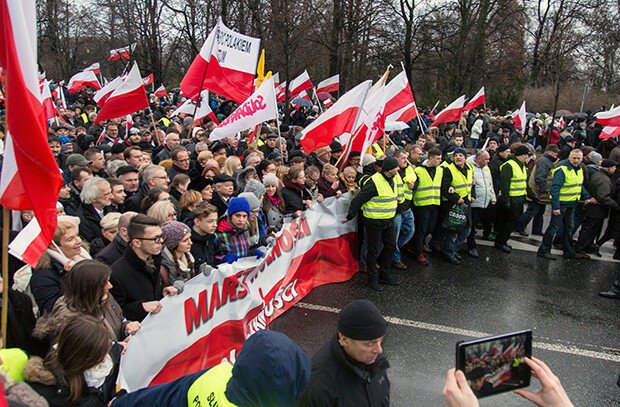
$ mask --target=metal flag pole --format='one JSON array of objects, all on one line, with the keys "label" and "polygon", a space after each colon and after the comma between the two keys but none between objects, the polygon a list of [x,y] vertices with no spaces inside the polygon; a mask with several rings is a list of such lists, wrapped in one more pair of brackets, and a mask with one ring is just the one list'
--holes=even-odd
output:
[{"label": "metal flag pole", "polygon": [[1,314],[2,336],[4,339],[4,347],[7,343],[8,321],[8,305],[9,289],[8,285],[9,281],[8,264],[8,252],[9,238],[10,224],[9,220],[10,216],[10,210],[5,207],[3,209],[3,215],[2,252],[2,310]]}]

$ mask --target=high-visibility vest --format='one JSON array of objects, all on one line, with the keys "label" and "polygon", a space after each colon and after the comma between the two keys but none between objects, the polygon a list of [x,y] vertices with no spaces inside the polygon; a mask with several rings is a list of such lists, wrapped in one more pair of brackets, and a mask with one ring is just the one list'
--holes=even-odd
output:
[{"label": "high-visibility vest", "polygon": [[377,189],[377,195],[371,199],[362,206],[362,210],[364,217],[371,219],[391,219],[396,215],[398,190],[396,187],[392,188],[381,172],[377,172],[371,177]]},{"label": "high-visibility vest", "polygon": [[460,171],[453,162],[446,167],[452,174],[452,181],[451,185],[454,189],[454,192],[462,198],[468,197],[471,201],[471,192],[473,181],[473,169],[470,163],[466,163],[467,175],[463,175],[461,171]]},{"label": "high-visibility vest", "polygon": [[380,143],[375,143],[370,147],[372,148],[372,152],[376,158],[378,158],[384,156],[385,156],[385,154],[379,144]]},{"label": "high-visibility vest", "polygon": [[421,206],[440,205],[441,189],[444,167],[436,167],[435,177],[431,178],[428,170],[424,167],[419,166],[414,170],[418,180],[418,186],[413,196],[413,204],[416,206]]},{"label": "high-visibility vest", "polygon": [[171,120],[170,119],[166,117],[162,117],[159,121],[160,122],[166,127],[170,127],[169,126],[171,122]]},{"label": "high-visibility vest", "polygon": [[580,199],[581,195],[584,178],[583,170],[580,166],[576,172],[564,165],[554,168],[553,173],[559,170],[563,172],[565,177],[564,183],[561,188],[559,198],[560,202],[568,202],[577,201]]},{"label": "high-visibility vest", "polygon": [[88,115],[86,113],[82,113],[80,116],[84,124],[85,124],[89,122]]},{"label": "high-visibility vest", "polygon": [[226,399],[225,393],[227,384],[232,376],[232,365],[227,362],[223,362],[207,371],[198,378],[190,387],[187,392],[187,402],[188,407],[210,406],[227,407],[234,407],[237,406]]},{"label": "high-visibility vest", "polygon": [[511,159],[504,163],[500,167],[500,172],[505,165],[510,165],[512,168],[512,176],[510,184],[509,196],[513,197],[526,196],[527,194],[526,187],[527,181],[527,177],[526,168],[519,165],[515,160]]},{"label": "high-visibility vest", "polygon": [[264,145],[265,145],[265,143],[262,139],[258,138],[257,141],[257,146],[260,147]]},{"label": "high-visibility vest", "polygon": [[395,179],[399,181],[399,185],[402,186],[402,190],[399,194],[399,204],[404,200],[412,200],[413,196],[413,191],[409,188],[408,183],[413,183],[417,181],[417,176],[414,170],[411,166],[407,166],[404,170],[404,177],[399,173],[396,174]]}]

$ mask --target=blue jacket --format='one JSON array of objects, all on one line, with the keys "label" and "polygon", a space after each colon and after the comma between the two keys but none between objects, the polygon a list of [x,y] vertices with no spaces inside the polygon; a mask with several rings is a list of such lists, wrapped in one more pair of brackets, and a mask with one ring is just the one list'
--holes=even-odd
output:
[{"label": "blue jacket", "polygon": [[[556,170],[553,177],[552,185],[550,191],[552,210],[557,210],[568,207],[573,207],[577,205],[577,201],[566,201],[562,202],[559,200],[560,190],[564,184],[565,180],[564,172],[560,170]],[[568,170],[577,171],[580,167],[575,167],[567,160],[563,160],[558,164],[558,168],[561,166],[566,166]],[[584,199],[590,199],[591,196],[586,189],[584,185],[582,185],[581,197]],[[586,171],[582,169],[584,172],[584,181]]]},{"label": "blue jacket", "polygon": [[[232,378],[228,381],[225,393],[227,399],[239,407],[280,407],[293,406],[303,391],[310,377],[311,365],[309,357],[292,341],[285,334],[261,329],[246,340],[232,370]],[[188,406],[187,393],[191,385],[208,369],[182,377],[172,382],[138,390],[118,398],[113,402],[112,407],[147,406]]]}]

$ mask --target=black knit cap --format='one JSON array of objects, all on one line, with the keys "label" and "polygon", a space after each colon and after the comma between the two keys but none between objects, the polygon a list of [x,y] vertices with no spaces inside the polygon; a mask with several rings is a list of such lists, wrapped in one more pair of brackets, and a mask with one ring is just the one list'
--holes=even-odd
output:
[{"label": "black knit cap", "polygon": [[383,160],[381,168],[382,172],[386,172],[398,167],[398,163],[396,159],[392,157],[385,157]]},{"label": "black knit cap", "polygon": [[347,337],[356,340],[373,340],[381,337],[385,335],[387,328],[387,323],[378,308],[370,300],[357,300],[350,303],[343,308],[339,314],[338,327],[338,332]]}]

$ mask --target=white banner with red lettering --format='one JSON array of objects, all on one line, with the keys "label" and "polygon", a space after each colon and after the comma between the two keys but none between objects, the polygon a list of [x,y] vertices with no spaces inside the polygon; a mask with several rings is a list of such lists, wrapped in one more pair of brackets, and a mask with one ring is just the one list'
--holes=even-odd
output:
[{"label": "white banner with red lettering", "polygon": [[338,199],[330,198],[306,211],[303,216],[285,225],[277,237],[275,244],[262,259],[244,258],[232,264],[222,264],[208,276],[201,274],[188,281],[182,294],[162,299],[162,312],[146,317],[139,332],[130,339],[126,353],[121,359],[119,381],[121,388],[131,391],[152,385],[161,384],[215,365],[226,359],[233,363],[246,338],[258,330],[266,329],[272,321],[303,298],[316,286],[349,280],[358,270],[356,220],[344,223],[352,194],[346,194]]}]

